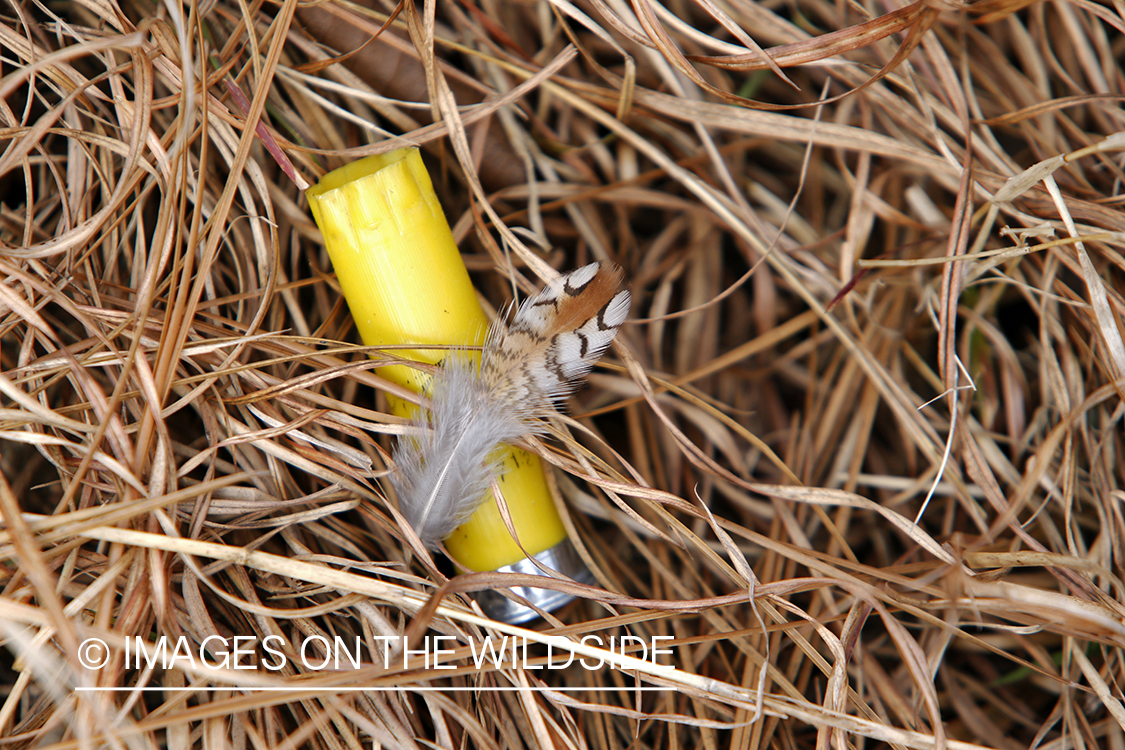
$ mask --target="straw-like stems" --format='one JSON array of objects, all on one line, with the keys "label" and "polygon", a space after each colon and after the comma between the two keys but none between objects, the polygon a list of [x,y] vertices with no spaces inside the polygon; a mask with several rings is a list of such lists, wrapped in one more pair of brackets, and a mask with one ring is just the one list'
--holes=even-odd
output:
[{"label": "straw-like stems", "polygon": [[[764,3],[554,3],[505,2],[263,8],[219,2],[180,16],[179,6],[51,5],[1,21],[3,147],[0,163],[0,502],[6,685],[0,731],[17,746],[247,744],[256,747],[464,746],[841,747],[874,739],[900,747],[1113,745],[1122,731],[1121,354],[1120,18],[1094,4],[984,2],[968,8],[916,4],[894,11],[813,0],[785,10]],[[515,631],[475,618],[461,593],[497,584],[497,574],[460,577],[412,558],[381,491],[385,453],[404,426],[384,409],[383,394],[413,397],[380,377],[356,339],[299,187],[347,159],[420,143],[482,298],[493,309],[588,261],[613,260],[624,268],[636,306],[616,349],[543,438],[526,442],[553,467],[566,524],[599,587],[555,583],[585,600],[536,627],[528,662],[475,667],[472,650]],[[278,637],[286,668],[219,673],[202,665],[155,671],[125,665],[124,643],[182,637],[196,651],[206,638]],[[672,677],[647,664],[542,670],[546,643],[578,642],[589,666],[627,634],[671,650]],[[444,636],[456,670],[426,673],[383,660],[383,644]],[[338,637],[361,646],[365,668],[325,673],[300,664]],[[112,657],[100,670],[80,667],[86,639],[104,639]],[[77,692],[79,687],[157,687],[152,693]],[[766,111],[729,104],[745,100],[796,109]]]}]

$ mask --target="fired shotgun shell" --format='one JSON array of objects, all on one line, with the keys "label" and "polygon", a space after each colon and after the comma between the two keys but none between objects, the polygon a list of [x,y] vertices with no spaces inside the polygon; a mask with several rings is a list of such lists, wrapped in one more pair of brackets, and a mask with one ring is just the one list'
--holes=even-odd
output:
[{"label": "fired shotgun shell", "polygon": [[[401,357],[437,365],[448,353],[448,348],[430,349],[425,346],[478,346],[483,342],[489,326],[417,149],[410,148],[362,159],[329,173],[306,193],[358,330],[366,346],[418,345],[417,349],[395,351]],[[476,571],[511,570],[540,573],[525,553],[568,575],[582,580],[590,576],[573,551],[550,493],[540,458],[525,451],[505,446],[504,469],[498,480],[523,551],[509,533],[491,496],[468,521],[443,541],[454,560]],[[429,376],[407,365],[392,365],[378,369],[379,375],[418,392],[424,392]],[[533,619],[535,613],[494,594],[493,616],[513,623]],[[546,610],[559,606],[572,597],[543,589],[518,589],[519,593]],[[401,416],[411,416],[415,405],[390,397],[392,411]]]}]

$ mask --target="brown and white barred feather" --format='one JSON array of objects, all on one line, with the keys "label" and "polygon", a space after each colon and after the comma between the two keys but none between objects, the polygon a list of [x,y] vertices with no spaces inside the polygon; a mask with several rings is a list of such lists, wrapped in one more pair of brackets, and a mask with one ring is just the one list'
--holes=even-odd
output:
[{"label": "brown and white barred feather", "polygon": [[556,280],[522,303],[508,325],[501,316],[489,330],[478,370],[468,358],[454,354],[435,375],[430,393],[432,408],[413,419],[421,435],[401,439],[393,455],[397,470],[390,475],[399,497],[401,511],[424,544],[434,547],[462,523],[489,497],[488,489],[498,469],[494,451],[497,445],[543,430],[537,418],[548,412],[555,402],[576,387],[574,380],[586,374],[609,346],[627,315],[630,304],[629,292],[619,289],[622,275],[618,267],[594,262]]},{"label": "brown and white barred feather", "polygon": [[550,283],[538,293],[524,301],[507,326],[499,319],[491,329],[482,354],[481,378],[498,398],[532,409],[544,408],[571,391],[576,385],[575,380],[587,374],[612,341],[629,312],[630,298],[628,291],[619,289],[623,275],[618,267],[594,262]]}]

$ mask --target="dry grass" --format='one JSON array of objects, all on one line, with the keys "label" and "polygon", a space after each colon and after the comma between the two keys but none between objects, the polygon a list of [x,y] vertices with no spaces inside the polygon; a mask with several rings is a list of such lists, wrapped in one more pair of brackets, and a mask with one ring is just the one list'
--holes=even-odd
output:
[{"label": "dry grass", "polygon": [[[2,680],[0,747],[779,747],[1123,747],[1123,518],[1122,148],[1125,39],[1120,5],[984,1],[972,6],[784,3],[443,2],[432,19],[423,7],[212,3],[179,17],[179,6],[110,1],[9,6],[1,20],[0,438]],[[625,267],[636,304],[621,345],[570,404],[602,480],[584,481],[576,447],[546,442],[573,533],[600,582],[533,637],[668,636],[675,671],[475,669],[462,658],[486,635],[513,631],[472,616],[458,594],[420,615],[441,576],[409,555],[380,490],[392,420],[381,411],[380,381],[356,339],[300,188],[348,159],[420,143],[481,294],[498,306],[541,259],[562,270],[605,257]],[[452,635],[462,669],[452,672],[382,669],[271,672],[125,668],[126,638],[278,636],[291,647],[314,635],[360,637],[373,663],[381,636]],[[79,644],[96,636],[114,649],[106,668],[81,669]]]}]

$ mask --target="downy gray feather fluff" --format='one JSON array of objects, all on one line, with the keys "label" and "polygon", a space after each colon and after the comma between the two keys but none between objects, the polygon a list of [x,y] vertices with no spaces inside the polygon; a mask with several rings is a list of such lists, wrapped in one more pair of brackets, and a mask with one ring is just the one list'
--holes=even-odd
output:
[{"label": "downy gray feather fluff", "polygon": [[422,433],[401,439],[393,455],[397,470],[390,476],[399,498],[401,512],[426,546],[433,548],[471,516],[488,496],[488,490],[501,462],[495,456],[498,445],[531,433],[537,425],[522,411],[496,402],[487,385],[477,375],[475,361],[462,353],[453,353],[434,378],[429,419],[424,412],[411,421]]}]

